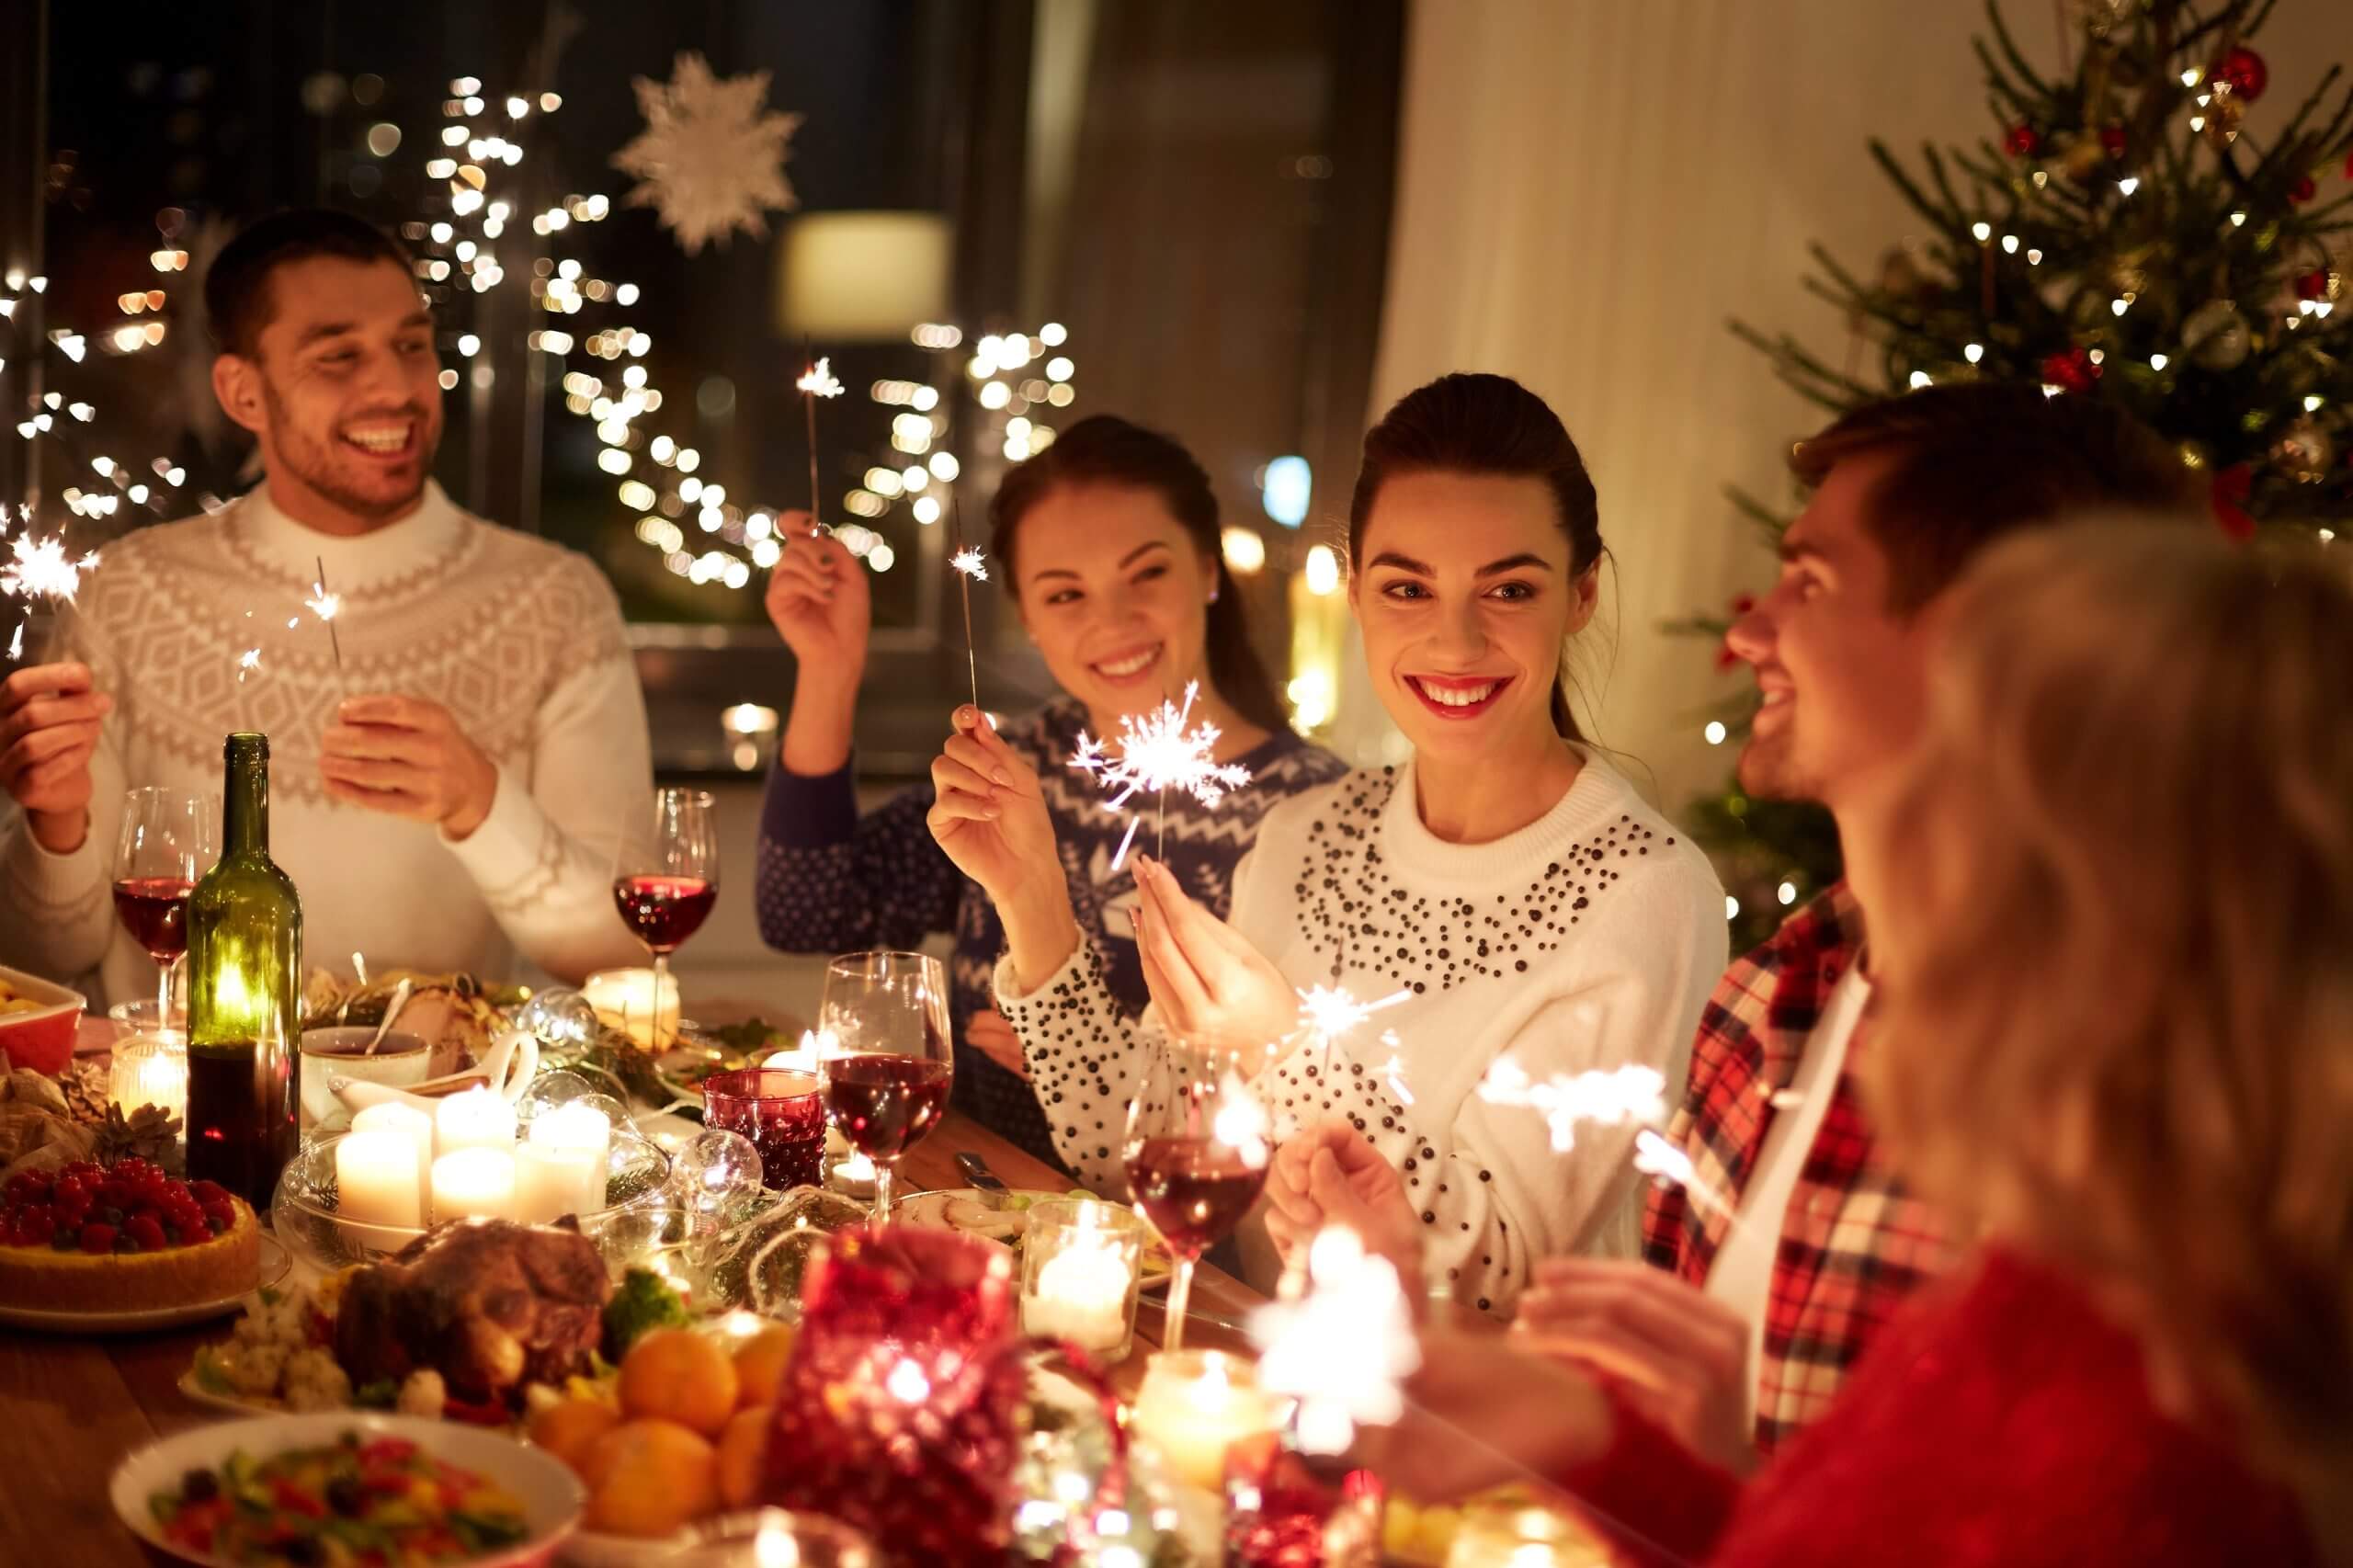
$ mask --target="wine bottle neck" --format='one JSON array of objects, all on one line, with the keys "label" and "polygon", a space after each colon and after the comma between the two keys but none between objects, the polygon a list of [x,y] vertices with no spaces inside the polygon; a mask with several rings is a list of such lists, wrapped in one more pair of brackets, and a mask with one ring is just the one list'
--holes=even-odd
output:
[{"label": "wine bottle neck", "polygon": [[222,850],[223,856],[267,856],[268,846],[267,746],[263,737],[240,734],[230,737],[226,749],[226,773],[224,782]]}]

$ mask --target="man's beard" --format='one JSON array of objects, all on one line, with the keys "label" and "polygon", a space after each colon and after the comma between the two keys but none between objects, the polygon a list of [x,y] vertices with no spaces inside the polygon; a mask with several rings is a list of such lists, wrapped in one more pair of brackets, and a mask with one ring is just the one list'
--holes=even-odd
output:
[{"label": "man's beard", "polygon": [[[414,506],[429,478],[438,436],[428,438],[417,456],[415,483],[394,498],[360,493],[337,474],[335,458],[339,438],[330,434],[324,444],[308,438],[288,415],[287,407],[265,375],[262,386],[277,455],[297,479],[322,496],[356,516],[380,522],[397,517]],[[430,428],[425,410],[408,407],[422,439]]]}]

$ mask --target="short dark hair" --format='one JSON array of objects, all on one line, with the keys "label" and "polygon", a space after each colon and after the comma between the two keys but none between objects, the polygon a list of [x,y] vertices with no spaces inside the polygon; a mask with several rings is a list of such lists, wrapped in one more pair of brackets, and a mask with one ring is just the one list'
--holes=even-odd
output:
[{"label": "short dark hair", "polygon": [[1874,483],[1864,508],[1865,524],[1889,562],[1889,610],[1906,616],[1927,605],[1954,582],[1978,552],[1995,539],[2096,509],[2177,517],[2197,515],[2204,502],[2201,488],[2177,451],[2135,417],[2092,396],[2047,394],[2038,383],[1989,381],[1929,387],[1855,408],[1794,449],[1790,464],[1802,483],[1817,487],[1839,463],[1868,454],[1890,454],[1893,464]]},{"label": "short dark hair", "polygon": [[[1606,551],[1599,529],[1597,491],[1579,450],[1562,422],[1543,399],[1509,377],[1488,373],[1458,372],[1445,375],[1401,397],[1367,433],[1349,510],[1347,542],[1351,563],[1361,559],[1364,532],[1380,489],[1392,477],[1432,472],[1537,480],[1548,489],[1570,550],[1569,575],[1575,579],[1596,565]],[[1571,740],[1583,740],[1571,710],[1565,678],[1556,671],[1549,700],[1555,730]]]},{"label": "short dark hair", "polygon": [[1100,413],[1082,419],[1058,433],[1050,446],[1009,471],[991,501],[991,553],[1006,564],[1005,585],[1014,591],[1018,525],[1027,513],[1057,486],[1091,483],[1124,486],[1154,494],[1182,528],[1213,571],[1216,596],[1206,608],[1205,650],[1211,678],[1219,695],[1251,723],[1276,733],[1290,728],[1289,712],[1250,636],[1245,611],[1222,558],[1218,505],[1208,473],[1191,453],[1174,438],[1116,415]]},{"label": "short dark hair", "polygon": [[332,256],[362,263],[389,262],[411,275],[414,264],[407,251],[390,234],[352,214],[322,209],[283,210],[248,225],[221,250],[207,272],[202,290],[211,335],[218,351],[255,358],[260,335],[273,316],[270,277],[281,266],[318,256]]}]

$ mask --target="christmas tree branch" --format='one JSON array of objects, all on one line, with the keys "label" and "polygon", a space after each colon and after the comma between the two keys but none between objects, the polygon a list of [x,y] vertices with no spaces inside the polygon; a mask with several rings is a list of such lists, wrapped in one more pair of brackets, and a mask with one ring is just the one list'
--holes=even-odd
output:
[{"label": "christmas tree branch", "polygon": [[[2047,100],[2058,96],[2055,87],[2042,81],[2012,36],[2001,13],[1997,0],[1985,0],[1985,10],[1990,28],[2013,74],[2029,87],[2035,97]],[[1983,42],[1977,44],[1981,57],[1985,58]],[[1993,69],[1989,59],[1988,69]]]},{"label": "christmas tree branch", "polygon": [[1773,360],[1777,377],[1804,398],[1834,414],[1842,414],[1856,403],[1871,400],[1876,393],[1847,377],[1823,365],[1786,334],[1771,338],[1736,319],[1728,324],[1734,335]]},{"label": "christmas tree branch", "polygon": [[2349,115],[2353,115],[2353,92],[2348,92],[2347,103],[2331,117],[2327,129],[2313,139],[2308,153],[2302,130],[2344,73],[2343,65],[2332,65],[2279,134],[2271,153],[2263,158],[2248,179],[2251,184],[2261,185],[2277,171],[2309,163],[2313,154],[2333,141]]},{"label": "christmas tree branch", "polygon": [[1966,216],[1956,208],[1941,210],[1916,184],[1883,142],[1874,137],[1868,144],[1871,155],[1891,181],[1915,210],[1939,229],[1965,233],[1968,226]]},{"label": "christmas tree branch", "polygon": [[[2040,96],[2030,96],[2015,85],[1995,60],[1983,38],[1972,40],[1972,47],[1981,63],[1989,91],[1989,105],[1996,120],[2013,119],[2031,126],[2043,99]],[[2008,106],[2005,108],[1993,99],[2003,100]]]},{"label": "christmas tree branch", "polygon": [[1763,542],[1775,546],[1793,519],[1779,510],[1765,504],[1740,487],[1727,484],[1722,492],[1737,511],[1756,527]]}]

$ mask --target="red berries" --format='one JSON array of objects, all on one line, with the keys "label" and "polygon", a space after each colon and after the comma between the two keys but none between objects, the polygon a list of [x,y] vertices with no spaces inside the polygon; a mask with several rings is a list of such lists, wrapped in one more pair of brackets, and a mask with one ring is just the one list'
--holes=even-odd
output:
[{"label": "red berries", "polygon": [[198,1244],[228,1231],[235,1221],[234,1205],[226,1190],[210,1180],[189,1184],[171,1179],[152,1161],[134,1157],[106,1168],[83,1161],[52,1171],[20,1171],[0,1192],[0,1244],[49,1247],[97,1255],[110,1252],[135,1253]]},{"label": "red berries", "polygon": [[102,1254],[113,1250],[117,1234],[115,1227],[100,1222],[95,1222],[82,1227],[79,1243],[81,1250],[85,1254]]}]

